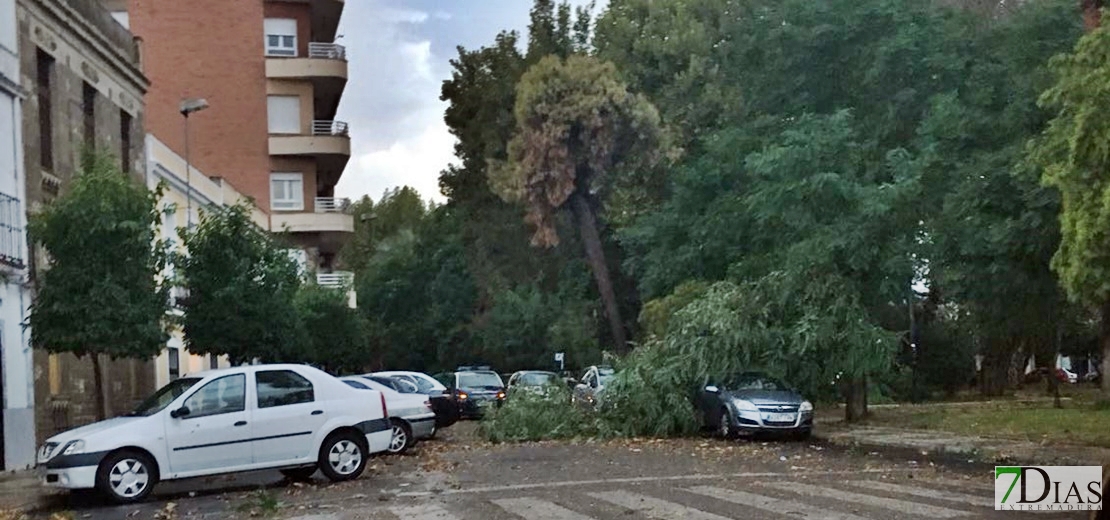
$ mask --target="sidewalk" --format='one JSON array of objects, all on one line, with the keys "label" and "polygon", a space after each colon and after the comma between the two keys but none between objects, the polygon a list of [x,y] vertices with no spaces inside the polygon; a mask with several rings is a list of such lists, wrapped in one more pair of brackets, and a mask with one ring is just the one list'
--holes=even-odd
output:
[{"label": "sidewalk", "polygon": [[850,446],[879,451],[899,451],[918,456],[962,462],[994,463],[1033,465],[1110,465],[1110,449],[1091,446],[1052,444],[1044,444],[1019,440],[958,435],[942,431],[871,426],[849,426],[842,423],[826,423],[816,428],[814,436],[835,445]]}]

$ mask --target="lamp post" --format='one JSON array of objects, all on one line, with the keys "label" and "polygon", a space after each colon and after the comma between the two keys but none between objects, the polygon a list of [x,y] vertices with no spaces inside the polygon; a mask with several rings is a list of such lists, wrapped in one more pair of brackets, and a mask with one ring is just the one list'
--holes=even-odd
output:
[{"label": "lamp post", "polygon": [[189,157],[189,118],[190,114],[203,110],[209,107],[208,102],[202,98],[189,98],[181,101],[180,106],[180,112],[183,116],[184,124],[184,148],[187,178],[187,230],[191,230],[192,224],[192,213],[191,209],[193,196],[191,186],[191,167]]}]

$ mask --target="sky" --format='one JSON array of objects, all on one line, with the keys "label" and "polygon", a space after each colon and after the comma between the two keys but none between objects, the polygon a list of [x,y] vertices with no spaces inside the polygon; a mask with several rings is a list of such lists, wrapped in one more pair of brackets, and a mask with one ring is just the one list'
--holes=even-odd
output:
[{"label": "sky", "polygon": [[454,139],[442,119],[447,104],[439,100],[442,82],[451,76],[449,60],[457,56],[457,46],[473,49],[490,44],[500,30],[517,30],[525,37],[532,0],[359,0],[346,3],[339,30],[339,43],[347,46],[349,78],[336,118],[349,123],[352,142],[352,156],[336,189],[336,196],[357,198],[367,195],[378,201],[386,189],[407,185],[413,187],[426,199],[444,200],[438,189],[438,174],[455,159],[453,151]]}]

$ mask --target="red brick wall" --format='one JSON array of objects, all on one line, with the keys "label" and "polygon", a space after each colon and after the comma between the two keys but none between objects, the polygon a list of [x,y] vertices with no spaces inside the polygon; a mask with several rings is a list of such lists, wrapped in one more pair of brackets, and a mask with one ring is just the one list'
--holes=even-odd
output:
[{"label": "red brick wall", "polygon": [[274,2],[266,2],[264,6],[264,18],[276,18],[295,19],[297,22],[297,35],[298,57],[307,57],[308,42],[311,42],[311,17],[310,4],[306,3]]},{"label": "red brick wall", "polygon": [[180,99],[188,97],[206,97],[211,107],[190,117],[190,161],[206,174],[224,178],[246,195],[254,197],[261,208],[269,208],[266,87],[263,31],[264,7],[260,0],[128,0],[131,31],[141,38],[145,73],[152,83],[146,98],[146,130],[184,157],[183,119],[178,110]]}]

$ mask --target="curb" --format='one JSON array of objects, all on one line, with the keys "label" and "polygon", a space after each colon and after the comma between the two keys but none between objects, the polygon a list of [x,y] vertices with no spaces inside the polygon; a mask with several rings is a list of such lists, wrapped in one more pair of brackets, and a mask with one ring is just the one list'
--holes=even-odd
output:
[{"label": "curb", "polygon": [[876,432],[867,430],[814,431],[814,437],[832,446],[853,449],[864,449],[897,458],[907,458],[911,460],[939,462],[955,465],[969,466],[1018,465],[1085,465],[1110,463],[1110,449],[1088,446],[1064,445],[1043,445],[1006,439],[995,439],[972,437],[959,437],[939,432],[940,436],[928,438],[929,430],[895,430],[881,432],[888,436],[900,433],[910,436],[916,436],[919,440],[893,441],[886,438],[876,439],[870,435]]}]

